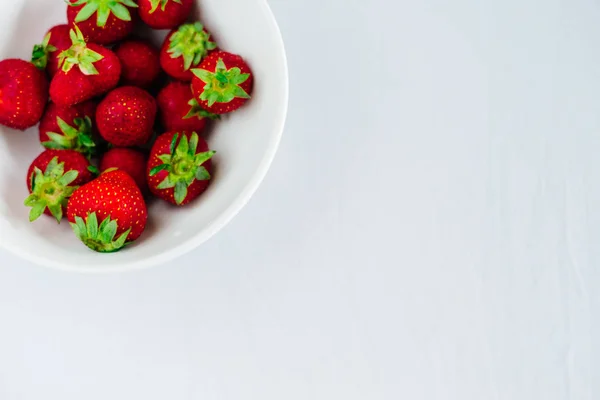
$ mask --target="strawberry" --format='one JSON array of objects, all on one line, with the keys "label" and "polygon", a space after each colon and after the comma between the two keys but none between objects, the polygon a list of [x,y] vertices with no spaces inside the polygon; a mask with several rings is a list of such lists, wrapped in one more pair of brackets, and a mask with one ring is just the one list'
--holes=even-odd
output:
[{"label": "strawberry", "polygon": [[39,135],[41,144],[48,149],[72,149],[81,153],[85,156],[89,158],[96,153],[96,144],[94,140],[92,126],[92,121],[95,116],[96,105],[93,100],[70,107],[62,107],[50,102],[42,119],[39,126]]},{"label": "strawberry", "polygon": [[107,172],[76,190],[70,198],[67,208],[67,217],[77,237],[87,246],[91,249],[98,252],[114,252],[119,250],[127,244],[139,238],[145,229],[147,218],[147,208],[141,192],[131,177],[125,172],[119,170]]},{"label": "strawberry", "polygon": [[193,0],[139,0],[139,14],[141,18],[146,24],[155,29],[173,29],[179,25],[186,21],[192,10],[193,4]]},{"label": "strawberry", "polygon": [[24,130],[33,126],[38,123],[43,114],[47,102],[48,94],[48,82],[44,73],[35,67],[32,63],[18,59],[7,59],[0,62],[0,124],[12,128],[20,130]]},{"label": "strawberry", "polygon": [[161,49],[160,59],[161,65],[165,72],[175,79],[188,82],[192,80],[193,75],[190,69],[199,65],[203,58],[211,51],[217,48],[216,44],[210,40],[210,34],[206,31],[201,23],[198,22],[181,25],[178,29],[172,31],[166,38]]},{"label": "strawberry", "polygon": [[146,143],[152,134],[157,111],[156,101],[149,93],[142,89],[132,86],[124,86],[116,89],[109,93],[99,105],[96,112],[96,121],[100,135],[107,141],[116,146],[126,147],[142,145]]},{"label": "strawberry", "polygon": [[69,0],[67,12],[67,16],[70,27],[78,26],[81,30],[87,42],[107,45],[122,40],[131,34],[134,27],[134,23],[132,19],[132,14],[137,6],[134,0]]},{"label": "strawberry", "polygon": [[158,137],[150,153],[147,170],[147,177],[150,190],[154,195],[166,201],[176,205],[186,205],[201,195],[207,188],[211,179],[212,165],[211,159],[216,152],[209,150],[208,144],[195,132],[191,133],[185,132],[181,133],[169,132]]},{"label": "strawberry", "polygon": [[32,54],[32,63],[38,67],[39,69],[46,70],[51,78],[59,71],[59,56],[61,52],[70,48],[71,46],[71,41],[69,33],[70,29],[68,25],[64,24],[55,26],[48,31],[42,43],[34,46]]},{"label": "strawberry", "polygon": [[210,113],[201,108],[193,95],[189,84],[175,81],[169,84],[158,94],[157,101],[160,120],[163,127],[166,131],[189,131],[202,132],[206,124],[207,119],[215,119],[220,116]]},{"label": "strawberry", "polygon": [[137,86],[143,88],[149,88],[158,77],[160,73],[159,51],[152,46],[149,42],[141,40],[130,40],[120,44],[115,52],[121,63],[122,69],[121,85],[128,85]]},{"label": "strawberry", "polygon": [[198,68],[191,70],[195,76],[192,82],[192,88],[194,95],[201,107],[212,113],[223,114],[232,112],[243,106],[250,97],[253,86],[253,75],[245,61],[240,56],[218,50],[205,58]]},{"label": "strawberry", "polygon": [[146,193],[148,191],[148,187],[146,179],[147,156],[141,151],[129,148],[112,148],[103,155],[100,165],[100,171],[104,172],[109,169],[117,169],[127,173],[133,178],[136,184],[140,189],[142,193]]},{"label": "strawberry", "polygon": [[54,103],[61,106],[73,106],[105,93],[117,86],[121,73],[121,66],[118,58],[113,52],[99,45],[86,43],[80,30],[76,27],[70,34],[73,46],[60,54],[59,59],[61,69],[53,78],[50,87],[50,95]]},{"label": "strawberry", "polygon": [[77,152],[70,150],[46,150],[33,161],[27,173],[27,185],[31,194],[23,203],[32,208],[29,215],[29,221],[34,221],[43,213],[54,216],[59,223],[67,206],[68,199],[79,186],[88,182],[92,179],[92,174],[89,169],[90,165],[87,159]]}]

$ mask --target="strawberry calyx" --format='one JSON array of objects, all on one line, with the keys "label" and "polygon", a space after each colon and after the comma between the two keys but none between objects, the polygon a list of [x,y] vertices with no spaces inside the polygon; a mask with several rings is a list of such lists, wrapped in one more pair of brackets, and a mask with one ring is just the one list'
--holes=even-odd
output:
[{"label": "strawberry calyx", "polygon": [[57,49],[55,46],[48,44],[51,37],[51,33],[49,31],[44,38],[41,44],[36,44],[33,48],[31,61],[38,69],[43,70],[46,68],[48,61],[49,53],[57,51]]},{"label": "strawberry calyx", "polygon": [[97,16],[96,22],[98,27],[104,27],[106,24],[111,13],[117,18],[124,21],[131,21],[132,19],[130,11],[127,7],[136,8],[139,6],[132,0],[79,0],[68,5],[73,6],[79,6],[84,5],[76,16],[75,21],[76,23],[86,21],[96,12]]},{"label": "strawberry calyx", "polygon": [[222,58],[219,58],[214,72],[202,69],[192,69],[193,74],[205,83],[204,89],[200,96],[200,100],[207,101],[210,107],[215,103],[228,103],[237,98],[249,99],[250,96],[240,85],[249,79],[250,73],[242,73],[240,68],[236,67],[228,69],[225,64]]},{"label": "strawberry calyx", "polygon": [[110,216],[106,217],[99,225],[96,213],[92,212],[84,219],[79,216],[75,216],[75,223],[70,224],[77,237],[89,248],[97,252],[108,253],[117,251],[127,245],[126,241],[131,229],[130,228],[115,239],[116,233],[118,229],[118,225],[116,220],[111,220]]},{"label": "strawberry calyx", "polygon": [[151,169],[150,176],[153,176],[162,171],[168,171],[168,176],[156,187],[161,190],[174,188],[174,198],[177,205],[181,204],[187,196],[189,186],[196,180],[207,180],[211,179],[211,175],[202,164],[211,159],[216,152],[214,151],[209,151],[196,154],[199,138],[197,133],[193,132],[188,140],[186,135],[182,134],[178,144],[179,134],[175,134],[171,142],[170,149],[170,154],[165,154],[157,156],[163,163]]},{"label": "strawberry calyx", "polygon": [[95,68],[94,63],[103,59],[104,56],[88,48],[84,37],[80,29],[76,25],[70,32],[70,37],[73,45],[68,49],[60,53],[59,58],[59,66],[61,66],[63,72],[69,72],[76,64],[84,75],[99,75],[99,71]]},{"label": "strawberry calyx", "polygon": [[[158,8],[160,6],[162,11],[165,11],[167,3],[170,1],[168,0],[150,0],[150,2],[152,6],[151,10],[148,12],[151,14],[155,12]],[[178,4],[182,4],[182,0],[170,0]]]},{"label": "strawberry calyx", "polygon": [[58,157],[54,157],[48,164],[44,172],[35,166],[31,179],[31,193],[24,201],[25,206],[31,207],[29,218],[30,222],[32,222],[41,216],[47,208],[60,224],[63,214],[63,210],[67,205],[69,199],[78,186],[68,186],[78,178],[78,170],[63,171],[65,166],[64,162],[58,163]]},{"label": "strawberry calyx", "polygon": [[92,135],[92,122],[90,118],[86,116],[85,118],[74,118],[75,128],[57,116],[57,123],[62,133],[48,132],[49,141],[42,142],[43,146],[48,149],[55,149],[66,150],[71,149],[81,153],[89,159],[96,153],[96,144],[93,140]]},{"label": "strawberry calyx", "polygon": [[209,51],[217,48],[216,43],[210,41],[210,34],[205,31],[203,25],[199,22],[181,25],[170,38],[170,42],[168,52],[172,58],[183,57],[185,71],[189,70],[193,66],[197,66],[208,53]]},{"label": "strawberry calyx", "polygon": [[191,107],[189,112],[182,119],[189,119],[195,117],[199,119],[207,118],[213,120],[220,119],[221,117],[220,115],[212,113],[203,109],[195,98],[192,98],[188,103]]},{"label": "strawberry calyx", "polygon": [[99,170],[96,166],[92,165],[91,165],[86,169],[95,177],[96,177],[100,175],[100,171]]}]

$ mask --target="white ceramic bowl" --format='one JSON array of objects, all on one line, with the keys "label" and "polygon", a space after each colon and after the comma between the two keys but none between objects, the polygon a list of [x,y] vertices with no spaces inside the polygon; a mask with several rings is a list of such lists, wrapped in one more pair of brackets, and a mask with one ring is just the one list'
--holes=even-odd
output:
[{"label": "white ceramic bowl", "polygon": [[[176,209],[156,200],[150,205],[148,225],[144,234],[137,242],[122,251],[111,254],[98,254],[89,250],[75,238],[68,223],[64,221],[58,226],[52,219],[44,217],[33,223],[28,222],[28,209],[22,204],[27,194],[25,175],[30,162],[43,150],[39,145],[37,127],[23,133],[0,127],[0,245],[7,250],[40,265],[81,272],[95,272],[118,271],[145,267],[168,262],[200,245],[227,224],[252,196],[268,170],[278,146],[286,117],[288,97],[288,74],[284,47],[277,24],[265,0],[201,0],[195,14],[216,37],[221,48],[241,55],[247,60],[255,75],[255,85],[252,100],[242,109],[217,124],[210,135],[209,144],[216,152],[214,181],[202,198],[188,206]],[[4,3],[0,19],[0,58],[29,58],[33,44],[38,43],[49,27],[66,21],[65,6],[61,1],[37,0],[18,0]]]}]

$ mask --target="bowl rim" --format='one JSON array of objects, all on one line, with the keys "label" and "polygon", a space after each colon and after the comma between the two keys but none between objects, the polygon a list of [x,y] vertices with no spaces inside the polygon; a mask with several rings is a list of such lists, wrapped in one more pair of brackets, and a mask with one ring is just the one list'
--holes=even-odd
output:
[{"label": "bowl rim", "polygon": [[287,56],[281,31],[271,8],[266,0],[258,2],[276,30],[278,46],[280,47],[284,69],[283,74],[283,85],[284,101],[282,105],[282,112],[279,118],[277,132],[273,136],[257,169],[251,179],[234,201],[206,227],[196,235],[190,237],[176,246],[160,254],[146,259],[115,265],[109,262],[88,267],[79,267],[68,265],[29,253],[19,248],[4,246],[0,241],[0,247],[8,252],[34,264],[45,267],[68,272],[75,272],[85,274],[97,274],[125,272],[139,270],[167,263],[195,249],[210,239],[227,225],[244,207],[248,203],[263,181],[275,157],[281,141],[287,117],[289,101],[289,73]]}]

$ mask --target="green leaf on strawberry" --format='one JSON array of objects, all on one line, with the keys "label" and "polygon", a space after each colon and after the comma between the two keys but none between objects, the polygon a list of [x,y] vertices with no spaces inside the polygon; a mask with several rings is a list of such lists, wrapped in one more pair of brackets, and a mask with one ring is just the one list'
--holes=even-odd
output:
[{"label": "green leaf on strawberry", "polygon": [[126,241],[128,236],[131,231],[131,228],[115,239],[116,233],[118,229],[118,225],[116,220],[112,220],[107,216],[99,225],[96,213],[92,212],[87,216],[85,220],[79,216],[75,216],[75,223],[71,223],[71,227],[78,238],[87,246],[91,249],[98,252],[108,253],[117,251],[126,245]]},{"label": "green leaf on strawberry", "polygon": [[165,11],[167,5],[169,1],[172,1],[178,4],[182,4],[182,0],[150,0],[150,2],[152,6],[151,10],[148,12],[151,14],[155,12],[158,8],[160,6],[162,11]]},{"label": "green leaf on strawberry", "polygon": [[59,56],[59,66],[62,66],[62,71],[69,72],[76,64],[84,75],[99,75],[99,71],[95,68],[94,63],[103,59],[104,56],[88,48],[84,37],[79,28],[76,25],[70,32],[70,37],[73,45],[68,49],[62,52]]},{"label": "green leaf on strawberry", "polygon": [[220,119],[221,117],[220,115],[209,112],[203,109],[195,98],[192,98],[188,103],[191,107],[189,112],[182,119],[187,119],[195,117],[199,119],[206,118],[213,120]]},{"label": "green leaf on strawberry", "polygon": [[250,74],[246,73],[242,73],[240,68],[236,67],[228,69],[222,59],[219,59],[216,66],[215,72],[202,69],[193,69],[192,71],[199,79],[205,83],[204,89],[200,96],[200,100],[207,101],[210,107],[216,102],[223,103],[228,103],[237,98],[249,99],[250,96],[240,85],[249,79]]},{"label": "green leaf on strawberry", "polygon": [[64,150],[71,149],[80,152],[89,159],[96,153],[96,144],[92,137],[92,122],[90,118],[86,116],[85,118],[77,118],[73,121],[76,127],[73,127],[59,117],[57,117],[57,123],[62,133],[48,132],[47,134],[50,140],[42,143],[45,148]]},{"label": "green leaf on strawberry", "polygon": [[97,26],[101,28],[105,26],[111,13],[117,18],[124,21],[131,21],[132,19],[131,14],[127,7],[136,8],[139,6],[132,0],[79,0],[68,5],[73,6],[79,6],[84,5],[75,18],[75,22],[82,22],[88,20],[95,12],[97,15]]},{"label": "green leaf on strawberry", "polygon": [[184,65],[184,70],[188,70],[193,66],[197,66],[208,53],[209,51],[217,48],[216,43],[210,41],[210,34],[205,31],[203,25],[199,22],[181,25],[171,36],[168,52],[172,58],[183,57]]},{"label": "green leaf on strawberry", "polygon": [[39,70],[43,70],[47,67],[49,53],[57,51],[56,47],[49,44],[51,33],[48,33],[44,38],[41,44],[36,44],[33,49],[32,53],[32,57],[31,61]]},{"label": "green leaf on strawberry", "polygon": [[35,167],[31,179],[32,193],[28,196],[24,202],[25,206],[31,207],[29,219],[32,222],[41,216],[47,208],[59,223],[62,219],[63,211],[67,204],[69,199],[78,186],[68,186],[78,178],[78,172],[74,170],[64,171],[65,162],[58,163],[58,157],[54,157],[48,164],[44,172]]},{"label": "green leaf on strawberry", "polygon": [[90,173],[95,177],[99,175],[100,175],[100,171],[99,171],[98,167],[94,166],[95,165],[91,165],[87,168]]},{"label": "green leaf on strawberry", "polygon": [[174,194],[175,202],[179,205],[184,201],[188,193],[188,187],[196,180],[207,180],[211,179],[210,174],[202,164],[211,159],[216,152],[214,151],[209,151],[196,154],[199,139],[198,134],[194,132],[190,136],[189,141],[187,135],[181,135],[181,139],[178,141],[180,134],[175,134],[171,143],[170,150],[170,154],[164,154],[158,157],[163,163],[153,168],[150,172],[151,177],[163,171],[167,171],[169,175],[156,187],[160,190],[174,188]]}]

